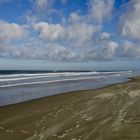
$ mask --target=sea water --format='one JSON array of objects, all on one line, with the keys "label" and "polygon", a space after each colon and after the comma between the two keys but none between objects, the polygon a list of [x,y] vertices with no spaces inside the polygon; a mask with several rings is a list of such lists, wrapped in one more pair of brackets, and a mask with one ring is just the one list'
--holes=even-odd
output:
[{"label": "sea water", "polygon": [[128,77],[136,76],[139,75],[139,72],[127,71],[122,71],[102,72],[97,72],[93,71],[79,72],[78,71],[74,72],[52,72],[44,71],[46,72],[36,71],[3,71],[1,72],[0,73],[0,106],[2,106],[17,103],[48,96],[72,91],[83,90],[100,88],[109,85],[128,81]]}]

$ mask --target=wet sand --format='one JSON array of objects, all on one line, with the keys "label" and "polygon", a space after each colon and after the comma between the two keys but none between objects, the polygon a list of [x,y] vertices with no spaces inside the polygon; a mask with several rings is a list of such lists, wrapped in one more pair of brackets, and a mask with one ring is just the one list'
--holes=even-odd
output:
[{"label": "wet sand", "polygon": [[74,92],[47,97],[45,98],[18,104],[0,107],[0,140],[140,140],[140,77],[136,77],[129,82],[121,84],[114,85],[99,89]]}]

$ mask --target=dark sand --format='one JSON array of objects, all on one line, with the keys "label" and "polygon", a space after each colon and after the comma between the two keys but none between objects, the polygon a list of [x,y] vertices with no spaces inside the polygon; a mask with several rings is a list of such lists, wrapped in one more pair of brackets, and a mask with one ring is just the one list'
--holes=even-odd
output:
[{"label": "dark sand", "polygon": [[81,91],[57,95],[23,103],[2,107],[0,107],[0,140],[140,140],[140,78],[137,77],[127,83],[110,86],[101,89],[93,90]]}]

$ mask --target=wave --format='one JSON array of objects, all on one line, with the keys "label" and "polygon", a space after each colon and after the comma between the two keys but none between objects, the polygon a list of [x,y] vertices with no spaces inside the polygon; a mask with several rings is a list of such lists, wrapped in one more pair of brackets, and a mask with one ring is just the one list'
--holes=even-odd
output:
[{"label": "wave", "polygon": [[121,71],[117,72],[71,72],[55,73],[47,73],[31,74],[20,74],[4,75],[0,75],[0,78],[4,78],[5,79],[0,79],[0,83],[2,81],[10,81],[25,80],[30,79],[41,78],[45,78],[58,77],[65,76],[63,77],[76,76],[82,76],[95,75],[99,75],[104,74],[102,75],[111,74],[130,74],[133,72],[131,71]]},{"label": "wave", "polygon": [[30,76],[42,76],[40,75],[44,76],[42,75],[46,76],[44,75],[52,76],[61,75],[59,76],[64,75],[83,75],[94,74],[98,74],[101,72],[62,72],[64,73],[61,72],[59,73],[45,73],[31,74],[12,74],[4,75],[0,75],[0,77],[14,77],[27,76],[27,77]]},{"label": "wave", "polygon": [[[90,73],[58,73],[44,74],[27,74],[13,75],[8,76],[8,75],[5,76],[0,76],[0,78],[3,78],[4,77],[4,79],[0,79],[0,83],[2,80],[2,82],[7,81],[15,81],[19,80],[17,81],[22,80],[34,79],[43,78],[57,77],[64,76],[62,77],[77,76],[81,76],[92,75],[99,74],[94,72]],[[6,77],[15,77],[13,78],[7,78],[9,79],[5,78]],[[22,77],[19,76],[23,76],[24,77]],[[17,77],[21,77],[20,78],[19,78]]]},{"label": "wave", "polygon": [[28,83],[30,82],[25,83],[21,83],[8,85],[1,85],[0,88],[10,87],[19,86],[29,85],[42,84],[55,83],[61,82],[72,81],[84,80],[93,79],[104,78],[106,77],[87,77],[85,78],[80,78],[66,79],[57,80],[45,81],[36,82],[32,82]]},{"label": "wave", "polygon": [[103,75],[96,76],[92,77],[94,76],[90,77],[92,76],[88,77],[75,78],[65,79],[53,80],[45,81],[33,82],[19,83],[13,84],[9,84],[1,85],[0,88],[12,87],[19,86],[29,85],[42,84],[56,83],[60,82],[75,81],[81,80],[85,80],[94,79],[92,80],[97,79],[101,79],[102,78],[103,79],[111,77],[114,77],[121,76],[121,74],[115,74],[113,75],[107,75],[109,76]]}]

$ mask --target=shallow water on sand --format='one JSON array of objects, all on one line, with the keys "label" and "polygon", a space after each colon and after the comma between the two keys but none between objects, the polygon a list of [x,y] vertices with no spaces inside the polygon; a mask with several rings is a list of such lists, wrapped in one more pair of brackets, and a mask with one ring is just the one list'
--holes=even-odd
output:
[{"label": "shallow water on sand", "polygon": [[17,103],[25,101],[39,98],[56,94],[73,91],[81,90],[94,89],[103,87],[109,85],[128,81],[128,77],[139,75],[139,72],[123,71],[121,72],[73,72],[53,73],[36,73],[31,74],[27,73],[21,74],[16,74],[0,75],[0,106]]}]

